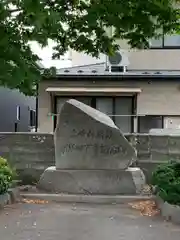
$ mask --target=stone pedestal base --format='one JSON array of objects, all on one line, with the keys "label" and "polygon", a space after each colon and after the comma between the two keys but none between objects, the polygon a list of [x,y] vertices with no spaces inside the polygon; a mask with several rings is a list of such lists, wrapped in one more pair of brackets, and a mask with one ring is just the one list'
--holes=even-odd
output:
[{"label": "stone pedestal base", "polygon": [[48,167],[42,175],[39,182],[37,186],[39,189],[53,193],[58,193],[81,194],[95,194],[112,195],[116,195],[120,194],[125,195],[140,194],[145,184],[145,178],[143,172],[138,168],[129,168],[126,170],[64,170],[56,169],[56,167]]}]

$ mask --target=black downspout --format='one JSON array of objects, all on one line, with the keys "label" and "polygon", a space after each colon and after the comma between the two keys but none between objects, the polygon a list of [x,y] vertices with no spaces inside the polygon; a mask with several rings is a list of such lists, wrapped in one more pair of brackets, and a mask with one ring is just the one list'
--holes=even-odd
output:
[{"label": "black downspout", "polygon": [[166,47],[165,46],[165,39],[164,30],[164,26],[163,28],[162,41],[162,48]]},{"label": "black downspout", "polygon": [[53,117],[53,129],[55,132],[57,121],[57,96],[51,96],[52,108],[54,116]]},{"label": "black downspout", "polygon": [[112,119],[116,125],[116,115],[115,117],[116,113],[116,103],[115,98],[114,96],[112,100],[113,101],[112,105],[113,103],[112,108],[112,116],[113,114]]},{"label": "black downspout", "polygon": [[37,82],[36,87],[36,119],[35,128],[35,132],[39,131],[38,130],[38,97],[39,93],[38,95],[39,86]]}]

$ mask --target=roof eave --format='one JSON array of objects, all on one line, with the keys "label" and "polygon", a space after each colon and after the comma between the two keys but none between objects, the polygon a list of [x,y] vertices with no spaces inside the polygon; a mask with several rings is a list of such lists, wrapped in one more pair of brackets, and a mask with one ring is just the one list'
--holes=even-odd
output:
[{"label": "roof eave", "polygon": [[104,78],[102,79],[106,78],[110,79],[114,78],[119,79],[127,79],[134,78],[132,79],[143,78],[149,78],[154,79],[159,78],[157,79],[172,78],[176,79],[179,78],[180,80],[180,75],[168,75],[160,74],[162,75],[150,74],[146,75],[144,74],[126,75],[87,75],[89,74],[85,75],[86,74],[82,75],[60,74],[58,75],[56,75],[55,78],[72,78],[70,79],[75,78],[75,79],[84,78],[92,78],[94,79],[101,78],[99,79]]}]

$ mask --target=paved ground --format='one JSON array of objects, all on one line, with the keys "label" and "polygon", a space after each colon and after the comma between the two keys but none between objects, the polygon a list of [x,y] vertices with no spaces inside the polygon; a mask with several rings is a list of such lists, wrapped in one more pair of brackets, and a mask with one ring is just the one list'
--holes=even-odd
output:
[{"label": "paved ground", "polygon": [[138,211],[130,209],[129,207],[122,205],[111,205],[107,206],[103,205],[87,205],[57,204],[35,205],[37,204],[22,204],[14,205],[0,211],[0,239],[7,240],[125,240],[152,240],[156,239],[161,240],[179,240],[180,236],[180,226],[173,225],[170,223],[163,222],[162,218],[156,217],[153,218],[140,216]]}]

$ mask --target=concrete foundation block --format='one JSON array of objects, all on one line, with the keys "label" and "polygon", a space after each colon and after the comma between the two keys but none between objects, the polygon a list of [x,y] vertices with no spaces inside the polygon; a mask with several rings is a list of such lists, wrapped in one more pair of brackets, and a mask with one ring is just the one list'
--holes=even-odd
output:
[{"label": "concrete foundation block", "polygon": [[180,206],[172,205],[166,202],[165,201],[161,208],[161,214],[166,220],[170,220],[174,223],[180,224]]},{"label": "concrete foundation block", "polygon": [[161,215],[164,219],[168,221],[172,221],[173,223],[180,224],[180,206],[171,204],[167,202],[164,202],[163,199],[160,198],[162,197],[156,196],[155,201],[161,213]]},{"label": "concrete foundation block", "polygon": [[172,208],[172,217],[171,215],[172,222],[177,223],[175,224],[180,224],[180,206],[177,206],[173,205]]},{"label": "concrete foundation block", "polygon": [[66,170],[56,169],[56,167],[48,167],[42,175],[38,184],[37,187],[42,190],[53,193],[83,194],[100,194],[113,195],[120,194],[124,195],[139,194],[142,190],[145,183],[145,178],[143,172],[138,168],[129,168],[126,170]]},{"label": "concrete foundation block", "polygon": [[3,193],[5,194],[0,195],[0,208],[4,207],[5,205],[9,204],[11,199],[10,200],[10,195],[7,193]]},{"label": "concrete foundation block", "polygon": [[162,214],[162,210],[164,203],[164,202],[160,196],[158,195],[155,196],[155,201],[157,208],[161,210],[161,214]]},{"label": "concrete foundation block", "polygon": [[14,203],[19,201],[20,199],[20,192],[18,188],[12,188],[8,190],[9,195],[11,200],[11,203]]},{"label": "concrete foundation block", "polygon": [[172,216],[172,205],[166,202],[163,203],[165,204],[162,204],[160,209],[162,217],[163,217],[167,220],[170,220]]}]

